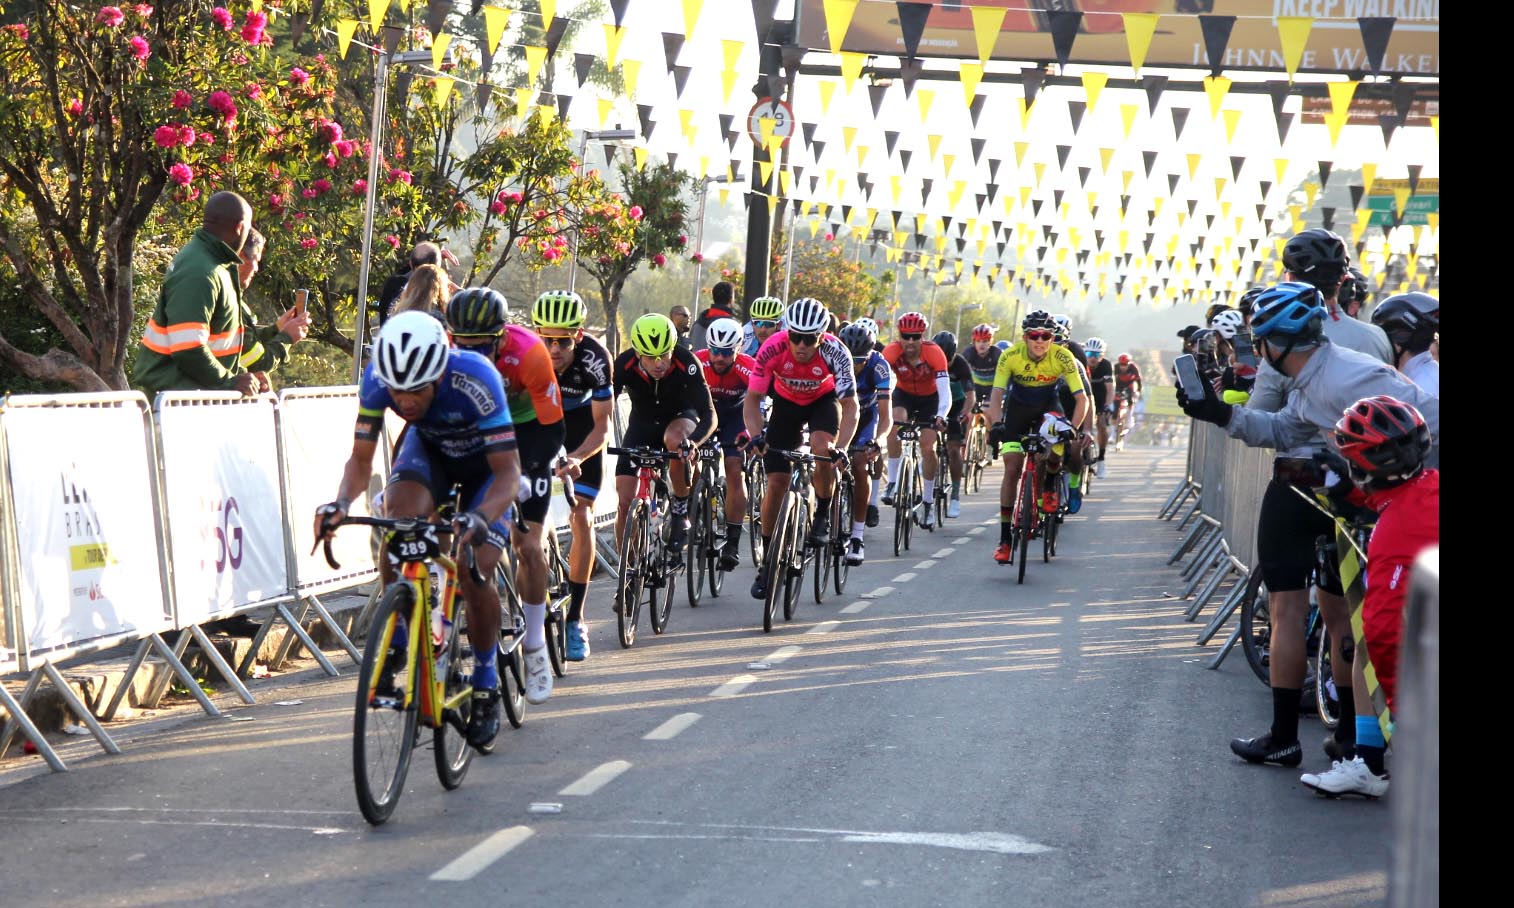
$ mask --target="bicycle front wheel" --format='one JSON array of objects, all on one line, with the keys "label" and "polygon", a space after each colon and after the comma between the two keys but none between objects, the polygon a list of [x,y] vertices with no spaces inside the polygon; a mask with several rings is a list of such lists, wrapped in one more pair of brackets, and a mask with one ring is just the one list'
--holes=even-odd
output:
[{"label": "bicycle front wheel", "polygon": [[619,639],[623,648],[629,648],[634,645],[641,598],[646,582],[643,553],[647,544],[647,504],[643,501],[635,501],[625,521],[615,604]]},{"label": "bicycle front wheel", "polygon": [[445,789],[454,790],[460,786],[471,762],[473,750],[466,742],[466,731],[471,713],[472,681],[475,662],[472,647],[467,643],[466,605],[460,600],[455,604],[457,615],[443,643],[444,663],[439,659],[438,668],[444,683],[443,722],[433,729],[433,751],[438,778]]},{"label": "bicycle front wheel", "polygon": [[789,551],[792,544],[792,531],[794,502],[792,496],[785,494],[774,527],[774,536],[767,547],[767,561],[762,569],[766,571],[767,582],[764,600],[763,621],[764,632],[771,632],[779,601],[785,597]]},{"label": "bicycle front wheel", "polygon": [[[514,593],[512,584],[505,583],[503,579],[511,576],[502,561],[496,573],[496,585],[499,589],[502,610],[497,660],[502,703],[506,717],[513,728],[520,728],[525,720],[524,675],[521,648],[525,635],[524,612],[518,597]],[[498,743],[499,738],[478,750],[484,754],[492,753]]]},{"label": "bicycle front wheel", "polygon": [[1330,649],[1330,633],[1324,628],[1322,619],[1317,646],[1314,656],[1316,681],[1315,688],[1316,709],[1323,724],[1332,731],[1340,724],[1340,705],[1336,683],[1333,677],[1333,665]]},{"label": "bicycle front wheel", "polygon": [[750,552],[754,566],[762,566],[766,552],[763,550],[761,508],[766,489],[766,476],[761,459],[752,459],[746,470],[748,501],[748,536]]},{"label": "bicycle front wheel", "polygon": [[396,635],[407,633],[405,621],[414,619],[415,588],[408,582],[396,582],[385,590],[371,623],[358,678],[354,716],[353,755],[354,787],[360,810],[369,824],[380,825],[388,819],[399,801],[417,738],[418,713],[415,692],[416,671],[403,655],[390,683],[381,689],[381,679],[392,649],[407,647]]},{"label": "bicycle front wheel", "polygon": [[545,529],[546,561],[548,571],[547,584],[548,601],[544,623],[550,662],[555,676],[560,678],[566,676],[566,616],[569,593],[567,582],[567,564],[562,555],[555,528],[549,526]]},{"label": "bicycle front wheel", "polygon": [[719,569],[720,552],[724,542],[724,530],[726,499],[726,489],[722,478],[717,476],[715,480],[714,490],[708,501],[708,508],[704,519],[709,523],[706,532],[707,547],[706,568],[709,592],[712,598],[718,598],[722,591],[725,580],[725,573]]},{"label": "bicycle front wheel", "polygon": [[1016,528],[1019,561],[1017,583],[1023,584],[1028,560],[1029,543],[1036,525],[1036,501],[1034,475],[1035,463],[1028,458],[1023,465],[1020,480],[1020,492],[1016,517]]},{"label": "bicycle front wheel", "polygon": [[707,484],[701,480],[696,486],[689,498],[689,527],[683,553],[685,565],[686,592],[690,607],[695,609],[699,606],[705,583],[708,565],[706,549],[709,544],[708,503]]},{"label": "bicycle front wheel", "polygon": [[833,565],[832,570],[834,589],[837,595],[843,595],[850,567],[846,559],[847,543],[850,534],[840,528],[851,526],[853,511],[853,482],[849,476],[838,484],[832,504],[832,519],[833,537],[830,547],[830,556]]},{"label": "bicycle front wheel", "polygon": [[786,621],[791,620],[797,611],[798,602],[802,594],[804,574],[810,550],[807,543],[807,537],[810,529],[809,506],[807,499],[801,498],[792,511],[791,524],[792,533],[787,551],[788,556],[783,563],[785,569],[784,586],[784,617]]},{"label": "bicycle front wheel", "polygon": [[1248,663],[1259,680],[1265,685],[1270,687],[1270,640],[1271,632],[1267,593],[1263,586],[1262,572],[1255,568],[1248,579],[1247,586],[1239,607],[1240,619],[1241,644]]}]

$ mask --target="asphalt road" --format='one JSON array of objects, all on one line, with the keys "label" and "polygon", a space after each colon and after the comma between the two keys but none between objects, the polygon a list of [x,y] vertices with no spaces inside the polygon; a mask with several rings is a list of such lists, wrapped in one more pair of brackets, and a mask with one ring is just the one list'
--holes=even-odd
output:
[{"label": "asphalt road", "polygon": [[[352,663],[337,680],[310,671],[263,684],[256,707],[220,700],[237,722],[207,720],[197,713],[117,731],[125,753],[111,758],[76,747],[68,774],[0,775],[0,873],[7,906],[406,905],[437,898],[461,905],[554,903],[640,906],[979,905],[1350,906],[1382,904],[1386,896],[1389,803],[1323,800],[1298,784],[1299,771],[1248,766],[1229,754],[1227,739],[1266,730],[1271,700],[1237,652],[1218,672],[1203,667],[1213,650],[1192,645],[1199,627],[1182,622],[1176,571],[1164,565],[1177,534],[1152,518],[1183,470],[1183,449],[1135,448],[1111,457],[1109,476],[1065,527],[1058,559],[1032,562],[1024,586],[990,559],[997,532],[997,498],[985,488],[943,532],[917,534],[913,551],[892,559],[880,530],[844,595],[818,606],[807,596],[794,621],[763,635],[746,564],[730,577],[724,596],[693,611],[679,598],[668,634],[655,637],[645,623],[635,648],[622,651],[607,615],[608,583],[591,589],[592,652],[490,757],[476,759],[460,790],[443,791],[426,752],[417,752],[403,799],[388,825],[370,829],[357,811],[351,784]],[[1306,770],[1325,767],[1319,723],[1305,718]]]}]

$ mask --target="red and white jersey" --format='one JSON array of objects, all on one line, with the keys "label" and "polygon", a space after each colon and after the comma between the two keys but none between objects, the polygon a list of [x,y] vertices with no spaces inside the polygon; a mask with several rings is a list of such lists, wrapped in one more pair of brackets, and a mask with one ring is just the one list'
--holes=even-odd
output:
[{"label": "red and white jersey", "polygon": [[793,359],[786,330],[776,332],[762,345],[755,357],[756,365],[749,387],[751,392],[761,395],[771,392],[803,407],[832,391],[838,399],[855,396],[856,384],[850,351],[834,334],[824,333],[820,339],[817,354],[804,364]]},{"label": "red and white jersey", "polygon": [[714,404],[718,408],[732,407],[744,401],[753,374],[756,370],[756,362],[754,358],[743,353],[737,353],[731,366],[722,374],[715,371],[710,362],[710,354],[707,348],[696,351],[695,356],[702,364],[706,382],[709,387]]}]

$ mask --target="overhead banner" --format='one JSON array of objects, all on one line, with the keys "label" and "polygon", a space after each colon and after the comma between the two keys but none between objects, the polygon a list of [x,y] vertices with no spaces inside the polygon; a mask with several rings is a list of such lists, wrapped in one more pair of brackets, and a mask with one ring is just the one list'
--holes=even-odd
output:
[{"label": "overhead banner", "polygon": [[[1392,3],[1295,3],[1284,0],[1217,0],[1197,4],[1182,0],[929,0],[929,14],[914,54],[919,57],[980,58],[972,10],[1004,10],[1003,21],[989,56],[995,60],[1052,61],[1059,57],[1053,39],[1054,25],[1066,28],[1066,13],[1082,12],[1069,54],[1069,63],[1131,65],[1131,48],[1125,32],[1124,13],[1159,15],[1142,67],[1211,67],[1197,6],[1206,17],[1236,17],[1220,64],[1223,69],[1286,72],[1287,64],[1275,17],[1315,15],[1301,54],[1298,72],[1328,73],[1372,70],[1357,16],[1396,16],[1382,61],[1382,73],[1439,75],[1439,0],[1409,0]],[[841,51],[897,56],[908,54],[897,4],[889,2],[859,2],[838,45]],[[829,51],[834,43],[827,29],[824,0],[797,0],[798,44],[814,50]]]},{"label": "overhead banner", "polygon": [[165,392],[159,395],[157,416],[176,615],[180,627],[228,615],[255,605],[290,598],[274,406],[272,397],[245,399],[232,392]]},{"label": "overhead banner", "polygon": [[138,393],[14,396],[0,411],[0,428],[7,451],[6,500],[9,506],[3,522],[13,528],[15,563],[5,565],[19,596],[13,616],[19,620],[18,641],[30,668],[42,657],[61,659],[78,650],[164,630],[173,626],[162,583],[163,569],[153,492],[155,480],[145,399]]}]

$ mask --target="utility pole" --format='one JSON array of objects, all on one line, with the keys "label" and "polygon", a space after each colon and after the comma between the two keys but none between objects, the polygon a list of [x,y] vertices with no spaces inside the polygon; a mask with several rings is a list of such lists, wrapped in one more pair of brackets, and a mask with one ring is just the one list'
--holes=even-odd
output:
[{"label": "utility pole", "polygon": [[[768,294],[768,266],[770,262],[771,221],[765,196],[773,192],[780,181],[776,161],[772,161],[767,149],[754,145],[752,163],[751,186],[753,191],[749,198],[745,273],[743,303],[749,307],[752,301]],[[783,66],[782,47],[794,41],[793,21],[773,21],[766,36],[758,36],[762,40],[758,78],[752,90],[757,99],[769,97],[770,85],[776,82]],[[761,177],[762,163],[773,163],[770,174],[771,186],[764,185]],[[758,7],[765,5],[763,0],[753,0],[754,13],[761,19],[762,14]],[[785,84],[785,95],[791,94],[791,81]]]}]

